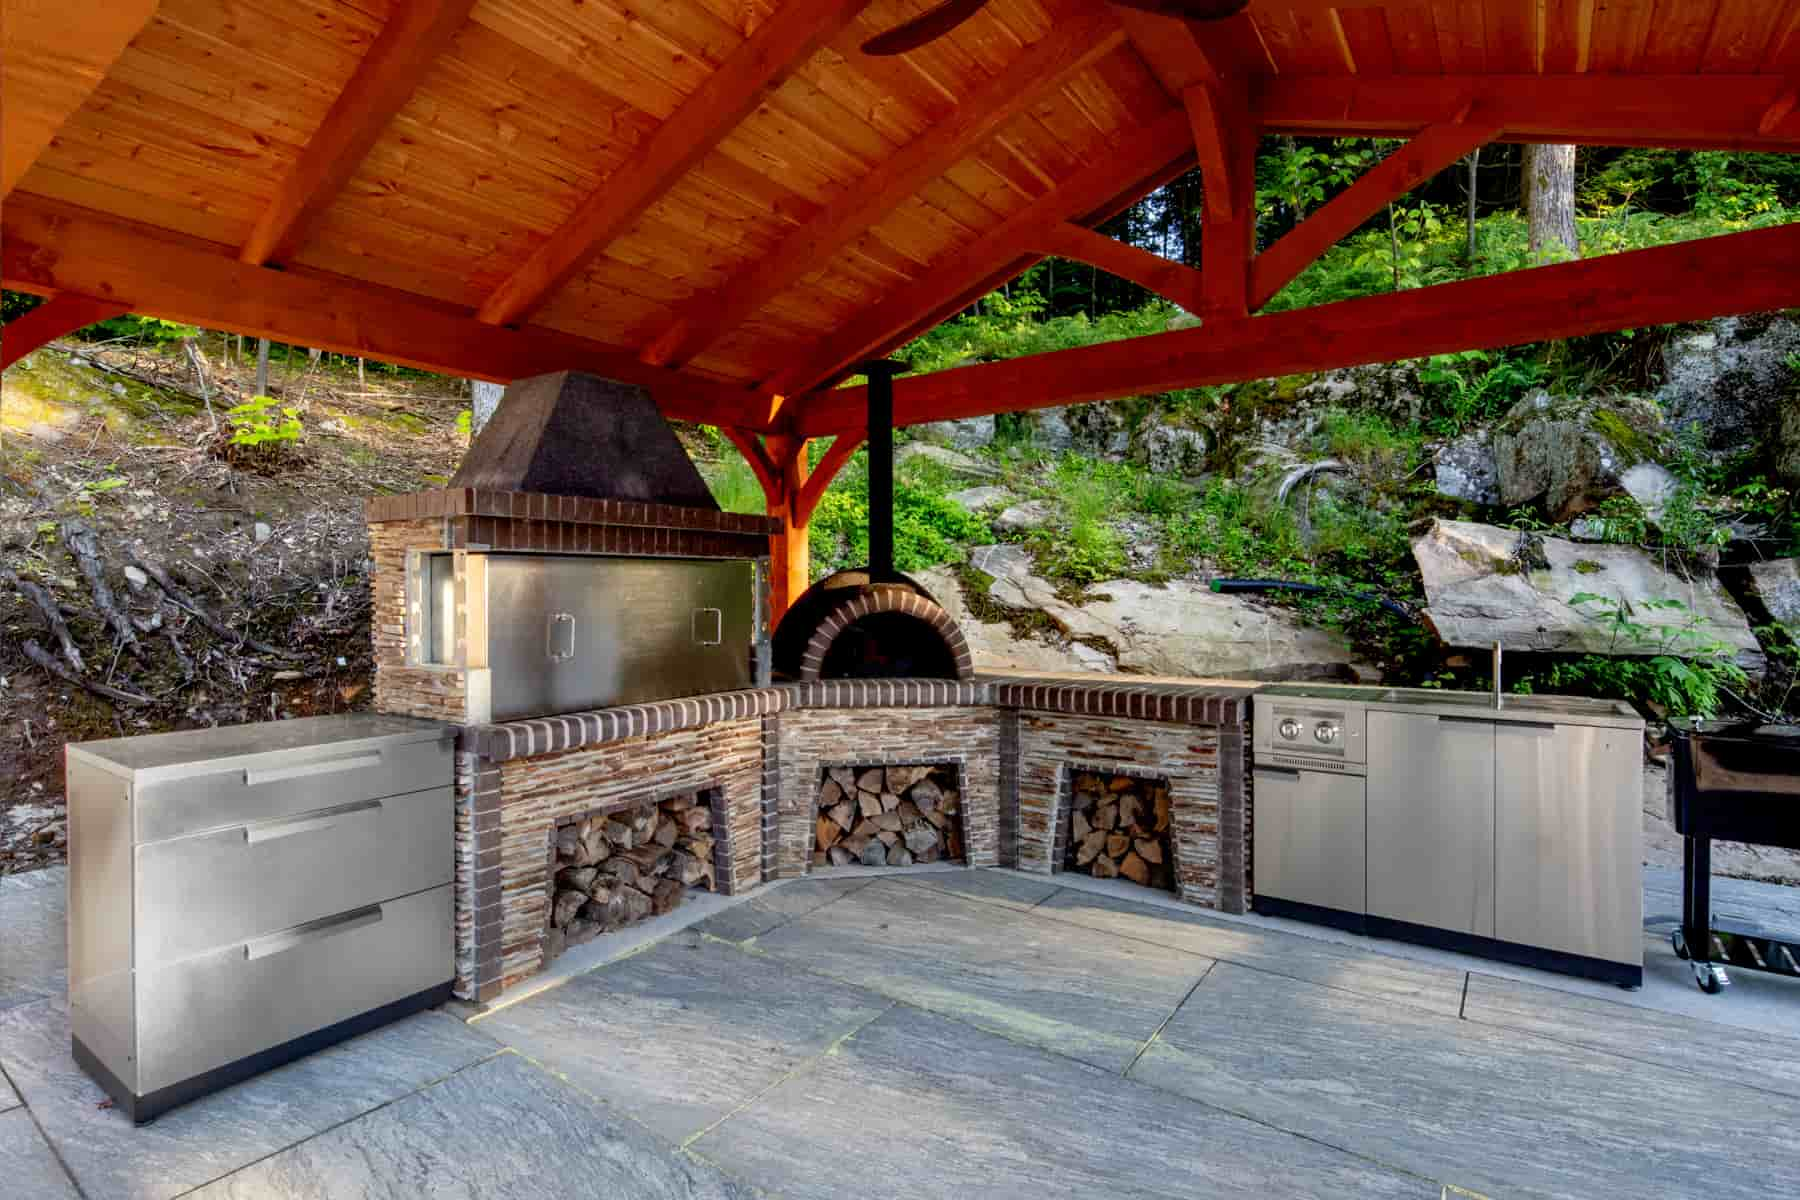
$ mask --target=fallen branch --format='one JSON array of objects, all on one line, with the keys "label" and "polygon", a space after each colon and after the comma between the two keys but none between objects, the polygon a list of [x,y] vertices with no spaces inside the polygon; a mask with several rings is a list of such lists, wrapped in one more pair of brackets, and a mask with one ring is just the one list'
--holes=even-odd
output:
[{"label": "fallen branch", "polygon": [[114,702],[137,706],[148,705],[154,702],[151,697],[113,687],[77,674],[67,668],[33,639],[26,639],[22,648],[27,658],[53,676]]},{"label": "fallen branch", "polygon": [[170,578],[163,568],[132,551],[130,555],[131,561],[148,575],[164,593],[172,603],[188,613],[210,631],[229,642],[246,646],[261,653],[285,657],[282,651],[229,628],[214,617],[196,600]]},{"label": "fallen branch", "polygon": [[140,660],[144,656],[128,616],[120,607],[106,579],[100,557],[98,537],[93,530],[82,522],[71,519],[63,522],[60,535],[87,582],[95,604],[106,621],[117,633],[122,643]]},{"label": "fallen branch", "polygon": [[19,577],[8,568],[0,565],[0,581],[10,584],[36,608],[53,636],[58,640],[64,655],[77,673],[86,670],[80,651],[56,601],[40,584]]}]

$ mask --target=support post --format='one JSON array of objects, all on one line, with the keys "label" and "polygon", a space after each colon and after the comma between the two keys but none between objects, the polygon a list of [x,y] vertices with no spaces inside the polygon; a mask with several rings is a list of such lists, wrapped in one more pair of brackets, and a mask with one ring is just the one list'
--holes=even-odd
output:
[{"label": "support post", "polygon": [[771,625],[778,625],[788,609],[810,585],[810,551],[807,519],[809,515],[800,502],[807,476],[808,439],[782,435],[770,435],[763,443],[776,469],[777,492],[769,498],[768,514],[781,518],[783,528],[771,537]]}]

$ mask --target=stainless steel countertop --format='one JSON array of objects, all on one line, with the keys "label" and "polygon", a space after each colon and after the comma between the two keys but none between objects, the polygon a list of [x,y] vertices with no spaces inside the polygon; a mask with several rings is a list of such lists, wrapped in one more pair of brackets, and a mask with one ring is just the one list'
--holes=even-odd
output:
[{"label": "stainless steel countertop", "polygon": [[1501,707],[1496,710],[1491,693],[1429,689],[1384,688],[1365,685],[1283,684],[1261,688],[1259,696],[1330,699],[1364,703],[1369,710],[1416,712],[1443,716],[1484,717],[1506,722],[1539,723],[1550,721],[1567,724],[1642,729],[1645,721],[1626,703],[1580,697],[1544,695],[1504,695]]},{"label": "stainless steel countertop", "polygon": [[354,751],[451,737],[456,726],[416,718],[376,713],[354,713],[217,727],[68,744],[67,754],[119,776],[146,782],[169,770],[210,763],[226,770],[238,761],[276,757],[303,758],[324,747]]}]

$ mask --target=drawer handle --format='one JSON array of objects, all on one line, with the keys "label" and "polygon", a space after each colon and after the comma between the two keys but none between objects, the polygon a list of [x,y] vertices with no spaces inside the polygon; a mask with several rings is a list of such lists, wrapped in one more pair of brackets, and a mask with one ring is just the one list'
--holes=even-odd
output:
[{"label": "drawer handle", "polygon": [[1257,765],[1253,767],[1253,775],[1273,775],[1298,779],[1301,773],[1298,769]]},{"label": "drawer handle", "polygon": [[244,769],[244,786],[256,786],[267,783],[380,766],[383,760],[382,752],[377,752],[354,755],[341,758],[268,769]]},{"label": "drawer handle", "polygon": [[382,905],[376,904],[301,925],[244,944],[244,958],[248,961],[269,957],[314,941],[378,923],[383,919]]},{"label": "drawer handle", "polygon": [[[723,631],[722,610],[714,607],[703,607],[693,611],[691,618],[691,631],[693,639],[697,644],[704,646],[720,645],[723,640]],[[702,617],[708,614],[712,617],[712,631],[710,637],[702,633]]]},{"label": "drawer handle", "polygon": [[369,800],[311,814],[287,821],[247,826],[244,830],[246,844],[254,844],[333,827],[341,818],[363,812],[379,811],[383,806],[381,800]]},{"label": "drawer handle", "polygon": [[[546,655],[552,663],[567,662],[575,657],[576,624],[574,615],[567,612],[557,612],[549,615],[547,622],[546,639]],[[566,641],[559,648],[559,631],[566,630]]]}]

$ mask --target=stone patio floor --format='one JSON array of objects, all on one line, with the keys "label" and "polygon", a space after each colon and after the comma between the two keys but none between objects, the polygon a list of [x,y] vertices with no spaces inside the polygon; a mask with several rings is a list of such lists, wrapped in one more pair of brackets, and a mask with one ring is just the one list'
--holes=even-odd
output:
[{"label": "stone patio floor", "polygon": [[[1791,1197],[1800,1194],[1800,983],[1739,973],[1723,997],[1701,996],[1665,941],[1676,910],[1668,872],[1647,872],[1646,988],[1633,992],[1258,920],[1217,918],[1123,886],[994,870],[841,874],[767,887],[738,902],[693,904],[703,919],[650,942],[597,942],[566,955],[550,985],[482,1013],[458,1006],[419,1015],[134,1127],[78,1071],[68,1053],[62,946],[64,871],[0,878],[0,1197],[706,1197],[1430,1197]],[[1800,927],[1800,890],[1720,881],[1720,909]]]}]

